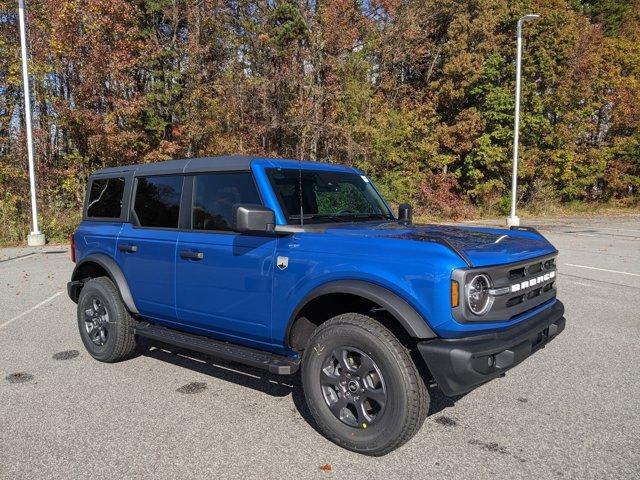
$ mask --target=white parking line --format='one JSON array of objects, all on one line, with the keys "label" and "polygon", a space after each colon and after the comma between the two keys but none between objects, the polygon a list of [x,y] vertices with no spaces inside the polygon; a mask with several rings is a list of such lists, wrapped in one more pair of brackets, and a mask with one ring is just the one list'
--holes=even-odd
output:
[{"label": "white parking line", "polygon": [[589,269],[594,270],[612,273],[614,273],[633,276],[640,277],[640,274],[633,273],[621,271],[606,269],[599,268],[595,267],[580,265],[575,264],[565,263],[566,266]]},{"label": "white parking line", "polygon": [[592,287],[597,288],[597,286],[596,285],[592,285],[576,281],[571,279],[567,279],[568,281],[576,284],[579,285],[587,287]]},{"label": "white parking line", "polygon": [[60,291],[48,298],[31,308],[25,311],[13,318],[0,325],[0,330],[17,320],[23,317],[33,311],[37,309],[54,299],[64,292]]},{"label": "white parking line", "polygon": [[618,231],[629,232],[633,232],[640,233],[640,230],[634,229],[630,229],[622,227],[620,228],[612,228],[600,227],[596,225],[593,225],[593,227],[598,229],[601,230]]},{"label": "white parking line", "polygon": [[26,258],[37,254],[39,252],[31,252],[33,253],[29,253],[17,256],[0,259],[0,263],[1,263],[18,260]]}]

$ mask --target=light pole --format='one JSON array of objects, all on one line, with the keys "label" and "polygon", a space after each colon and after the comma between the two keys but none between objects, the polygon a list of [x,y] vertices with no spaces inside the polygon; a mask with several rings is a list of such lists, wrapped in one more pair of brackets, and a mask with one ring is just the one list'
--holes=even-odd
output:
[{"label": "light pole", "polygon": [[510,215],[507,219],[507,226],[520,226],[520,220],[516,215],[517,174],[518,170],[518,156],[519,134],[520,101],[521,79],[522,43],[522,28],[524,23],[539,18],[539,14],[527,14],[520,18],[517,23],[517,47],[516,70],[515,112],[514,127],[513,154],[512,186],[511,197],[511,210]]},{"label": "light pole", "polygon": [[38,226],[36,195],[34,163],[32,134],[31,117],[30,94],[28,71],[28,60],[26,39],[25,16],[25,12],[24,0],[19,0],[19,19],[21,48],[22,68],[24,95],[24,102],[27,146],[30,184],[32,219],[32,231],[28,236],[27,241],[29,246],[41,246],[45,244],[45,236],[39,231]]}]

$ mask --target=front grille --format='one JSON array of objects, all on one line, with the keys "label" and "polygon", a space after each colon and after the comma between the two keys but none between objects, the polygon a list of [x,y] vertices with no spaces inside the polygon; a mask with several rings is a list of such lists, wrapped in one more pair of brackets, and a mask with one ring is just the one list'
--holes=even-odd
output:
[{"label": "front grille", "polygon": [[[503,280],[499,275],[492,278],[496,285],[508,286],[512,291],[505,296],[504,303],[496,298],[493,306],[499,310],[503,304],[506,319],[511,319],[537,306],[555,296],[555,258],[548,258],[517,266],[516,268],[510,268],[507,275],[508,281]],[[532,281],[536,282],[535,287],[530,285]],[[518,291],[513,291],[516,287]]]},{"label": "front grille", "polygon": [[506,305],[507,307],[511,307],[518,304],[523,302],[525,297],[525,295],[517,295],[519,296],[512,297],[507,300]]},{"label": "front grille", "polygon": [[519,268],[510,270],[509,273],[509,280],[513,280],[525,277],[525,267],[521,267]]},{"label": "front grille", "polygon": [[556,253],[547,256],[513,264],[483,268],[455,271],[453,279],[466,286],[468,280],[481,273],[489,276],[492,284],[491,289],[493,296],[493,302],[488,312],[481,316],[475,316],[466,308],[466,302],[460,302],[461,306],[453,309],[453,313],[456,318],[464,322],[475,321],[485,322],[490,321],[508,321],[534,308],[555,297],[556,293]]}]

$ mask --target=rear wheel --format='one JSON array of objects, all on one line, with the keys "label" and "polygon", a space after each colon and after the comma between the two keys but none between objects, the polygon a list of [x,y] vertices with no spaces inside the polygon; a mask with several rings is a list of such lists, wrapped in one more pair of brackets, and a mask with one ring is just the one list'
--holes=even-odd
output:
[{"label": "rear wheel", "polygon": [[130,329],[132,320],[122,300],[116,287],[108,277],[99,277],[90,280],[85,284],[80,293],[77,308],[78,326],[81,338],[88,352],[96,359],[103,362],[116,362],[130,357],[136,348],[135,336]]},{"label": "rear wheel", "polygon": [[429,407],[429,395],[419,372],[408,352],[388,329],[370,317],[355,313],[349,313],[335,317],[318,327],[304,353],[302,368],[302,378],[305,397],[310,410],[320,428],[330,440],[345,448],[368,455],[384,455],[399,447],[411,438],[422,426]]}]

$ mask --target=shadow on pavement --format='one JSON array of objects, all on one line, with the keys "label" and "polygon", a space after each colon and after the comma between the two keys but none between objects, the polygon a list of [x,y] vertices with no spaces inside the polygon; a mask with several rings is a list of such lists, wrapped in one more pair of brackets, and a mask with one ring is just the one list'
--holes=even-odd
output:
[{"label": "shadow on pavement", "polygon": [[229,382],[264,393],[274,397],[284,397],[291,395],[295,407],[304,420],[312,426],[317,432],[321,433],[305,402],[299,373],[289,376],[276,375],[263,370],[244,365],[226,361],[196,352],[156,342],[147,341],[141,348],[142,355],[176,365],[218,379]]},{"label": "shadow on pavement", "polygon": [[[146,340],[141,349],[142,355],[179,366],[218,379],[229,382],[264,393],[274,397],[284,397],[291,395],[295,407],[304,420],[319,433],[321,433],[305,402],[299,371],[296,375],[286,376],[276,375],[263,370],[240,364],[229,362],[192,351],[157,342]],[[428,416],[434,415],[449,407],[453,406],[460,397],[451,398],[446,396],[435,386],[428,389],[431,399]]]}]

